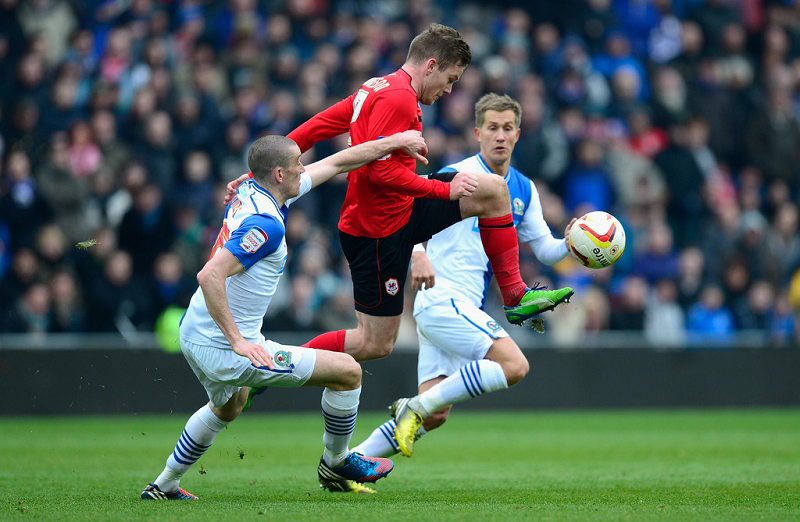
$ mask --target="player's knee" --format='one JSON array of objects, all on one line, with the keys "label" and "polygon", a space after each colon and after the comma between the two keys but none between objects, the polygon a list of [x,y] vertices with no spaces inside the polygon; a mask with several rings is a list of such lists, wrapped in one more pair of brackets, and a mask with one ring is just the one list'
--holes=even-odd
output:
[{"label": "player's knee", "polygon": [[451,407],[448,406],[435,411],[430,414],[424,421],[423,426],[427,432],[437,428],[441,426],[447,421]]},{"label": "player's knee", "polygon": [[357,358],[360,360],[370,360],[383,358],[388,356],[391,354],[393,347],[393,340],[378,340],[364,344],[360,353],[361,353],[361,357]]},{"label": "player's knee", "polygon": [[488,175],[481,177],[479,183],[480,197],[475,199],[479,206],[478,213],[485,215],[504,214],[510,210],[510,198],[507,184],[502,177],[494,175]]},{"label": "player's knee", "polygon": [[379,344],[376,350],[376,358],[382,358],[386,357],[390,355],[393,349],[394,343],[391,341],[387,341]]},{"label": "player's knee", "polygon": [[232,396],[224,406],[217,408],[211,405],[212,412],[221,420],[225,422],[231,422],[237,418],[242,412],[247,401],[249,388],[242,388]]},{"label": "player's knee", "polygon": [[485,178],[480,180],[480,185],[484,188],[486,196],[492,198],[502,198],[509,199],[509,193],[508,186],[503,177],[492,175],[486,175]]},{"label": "player's knee", "polygon": [[353,359],[349,354],[343,362],[341,371],[342,383],[348,389],[355,389],[361,386],[362,374],[362,370],[360,364]]},{"label": "player's knee", "polygon": [[530,367],[527,360],[524,356],[516,359],[512,362],[504,366],[504,371],[508,385],[511,386],[524,379],[529,372]]}]

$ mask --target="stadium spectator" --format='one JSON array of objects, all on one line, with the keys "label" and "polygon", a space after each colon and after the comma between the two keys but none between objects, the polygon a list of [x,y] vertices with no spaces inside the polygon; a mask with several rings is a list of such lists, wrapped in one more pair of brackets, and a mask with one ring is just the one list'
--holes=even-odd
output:
[{"label": "stadium spectator", "polygon": [[203,214],[209,209],[213,207],[213,202],[215,181],[211,160],[205,149],[196,149],[188,152],[183,161],[181,181],[177,183],[177,194],[180,194],[181,205],[194,207],[199,212]]},{"label": "stadium spectator", "polygon": [[174,152],[178,164],[183,164],[190,152],[198,150],[211,151],[216,141],[217,137],[214,131],[218,126],[218,122],[212,120],[212,116],[203,113],[199,98],[192,93],[186,93],[178,97],[173,113],[175,118],[175,124],[173,132],[176,145]]},{"label": "stadium spectator", "polygon": [[53,319],[52,303],[50,291],[47,285],[43,283],[34,283],[23,292],[8,312],[2,319],[6,324],[5,331],[11,333],[44,334],[50,332]]},{"label": "stadium spectator", "polygon": [[154,261],[160,252],[168,250],[174,238],[174,232],[171,219],[170,208],[165,202],[159,187],[153,184],[145,184],[134,197],[133,206],[125,215],[119,227],[119,248],[126,251],[132,256],[134,271],[138,274],[147,274],[151,273]]},{"label": "stadium spectator", "polygon": [[679,272],[679,258],[678,253],[675,249],[672,231],[665,221],[654,221],[647,226],[643,241],[643,249],[639,252],[631,252],[633,259],[633,273],[642,277],[651,285],[661,280],[674,280],[678,278]]},{"label": "stadium spectator", "polygon": [[606,166],[605,157],[605,151],[601,144],[591,139],[585,139],[578,144],[575,153],[575,161],[563,176],[559,192],[563,197],[565,206],[573,215],[581,215],[582,209],[596,210],[613,208],[616,200],[616,194],[611,174]]},{"label": "stadium spectator", "polygon": [[6,157],[4,175],[0,189],[0,217],[7,225],[11,233],[10,246],[12,251],[25,247],[32,247],[38,230],[45,224],[49,222],[52,216],[52,210],[42,196],[32,175],[30,160],[26,153],[19,151],[13,151]]},{"label": "stadium spectator", "polygon": [[684,346],[686,339],[685,313],[678,301],[678,291],[675,281],[671,279],[662,279],[653,284],[653,290],[648,297],[645,312],[643,330],[646,338],[653,346],[670,346],[679,347]]},{"label": "stadium spectator", "polygon": [[215,140],[215,144],[212,149],[215,165],[215,169],[218,173],[219,179],[226,182],[239,176],[243,173],[249,170],[246,163],[246,151],[250,141],[249,129],[245,121],[236,119],[229,122],[225,127],[224,141]]},{"label": "stadium spectator", "polygon": [[767,233],[766,241],[767,245],[767,251],[760,254],[769,255],[780,263],[777,277],[770,278],[771,282],[779,287],[789,280],[794,270],[800,266],[800,236],[798,232],[800,225],[800,211],[795,203],[787,202],[779,206]]},{"label": "stadium spectator", "polygon": [[156,311],[156,315],[160,314],[163,310],[172,305],[181,308],[188,307],[191,296],[195,289],[194,281],[188,277],[185,273],[181,257],[171,251],[159,255],[154,261],[152,277]]},{"label": "stadium spectator", "polygon": [[751,162],[762,171],[768,184],[777,179],[787,182],[793,198],[800,194],[800,124],[794,114],[792,95],[794,88],[794,80],[789,70],[781,66],[767,73],[765,102],[759,109],[753,112],[745,128],[745,144]]},{"label": "stadium spectator", "polygon": [[57,133],[52,135],[48,157],[36,172],[36,176],[38,189],[42,196],[54,213],[53,218],[66,235],[69,242],[74,243],[85,240],[93,227],[93,217],[90,213],[87,204],[90,194],[90,181],[84,176],[76,176],[73,170],[67,138],[64,133]]},{"label": "stadium spectator", "polygon": [[624,331],[640,331],[644,329],[646,310],[649,288],[646,280],[641,277],[632,275],[624,278],[617,295],[612,297],[609,321],[609,329]]},{"label": "stadium spectator", "polygon": [[52,304],[52,318],[49,331],[56,333],[78,333],[87,331],[88,324],[85,307],[79,292],[78,282],[69,270],[60,270],[53,275],[49,282]]},{"label": "stadium spectator", "polygon": [[149,175],[149,180],[157,186],[166,200],[171,202],[178,196],[175,184],[178,179],[178,172],[179,164],[176,155],[176,145],[175,138],[172,133],[172,121],[167,113],[159,110],[152,113],[147,117],[144,123],[144,137],[134,148],[134,156],[144,163]]},{"label": "stadium spectator", "polygon": [[717,285],[710,284],[703,287],[699,296],[699,300],[691,305],[687,312],[687,330],[689,345],[698,348],[710,346],[706,343],[715,343],[731,341],[735,328],[735,323],[733,315],[730,310],[725,304],[723,289]]},{"label": "stadium spectator", "polygon": [[705,180],[701,169],[691,151],[687,124],[682,121],[674,121],[669,128],[670,144],[664,150],[655,156],[654,161],[668,182],[669,194],[667,210],[667,219],[673,231],[676,247],[681,248],[699,243],[697,232],[706,220],[707,210],[704,205],[701,195]]},{"label": "stadium spectator", "polygon": [[66,52],[71,34],[77,27],[77,19],[70,3],[65,0],[30,0],[19,3],[16,12],[17,17],[26,37],[30,38],[36,35],[43,35],[47,43],[46,47],[47,51],[46,57],[49,65],[54,68],[60,63]]},{"label": "stadium spectator", "polygon": [[[19,248],[13,255],[9,271],[4,275],[0,289],[0,315],[5,318],[9,316],[13,307],[25,292],[33,285],[41,281],[41,275],[39,271],[39,260],[34,251],[27,248]],[[0,323],[4,331],[10,331],[20,327],[15,325],[12,319]]]},{"label": "stadium spectator", "polygon": [[90,330],[97,332],[118,332],[124,335],[134,335],[138,331],[145,331],[152,328],[156,310],[153,301],[149,285],[145,284],[142,279],[134,274],[132,257],[127,252],[117,251],[110,254],[103,269],[103,277],[89,287],[87,299]]}]

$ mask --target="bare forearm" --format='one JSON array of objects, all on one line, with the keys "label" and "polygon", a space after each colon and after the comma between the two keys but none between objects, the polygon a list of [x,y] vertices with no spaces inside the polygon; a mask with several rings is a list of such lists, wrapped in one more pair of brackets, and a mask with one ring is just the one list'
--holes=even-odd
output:
[{"label": "bare forearm", "polygon": [[339,152],[330,157],[338,173],[351,171],[389,154],[400,147],[400,140],[398,136],[394,135],[385,138],[371,141],[360,144]]},{"label": "bare forearm", "polygon": [[424,140],[418,131],[407,131],[402,133],[398,133],[384,138],[363,143],[339,152],[329,157],[307,166],[306,170],[312,181],[312,188],[327,181],[335,175],[357,169],[380,158],[387,156],[393,151],[401,149],[418,161],[427,162],[423,155],[428,151]]},{"label": "bare forearm", "polygon": [[205,274],[201,273],[198,277],[204,295],[207,308],[210,315],[222,332],[225,337],[232,346],[243,339],[233,317],[228,304],[227,295],[225,284],[226,276],[212,271]]}]

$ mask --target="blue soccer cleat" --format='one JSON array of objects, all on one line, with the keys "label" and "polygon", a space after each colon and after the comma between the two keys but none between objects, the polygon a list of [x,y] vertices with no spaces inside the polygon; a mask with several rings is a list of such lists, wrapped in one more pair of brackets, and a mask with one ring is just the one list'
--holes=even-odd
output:
[{"label": "blue soccer cleat", "polygon": [[329,491],[375,493],[371,489],[364,487],[358,487],[365,482],[374,482],[386,476],[393,468],[393,463],[390,459],[366,457],[358,453],[350,453],[346,458],[344,464],[336,468],[330,468],[321,457],[318,469],[318,475],[321,486]]}]

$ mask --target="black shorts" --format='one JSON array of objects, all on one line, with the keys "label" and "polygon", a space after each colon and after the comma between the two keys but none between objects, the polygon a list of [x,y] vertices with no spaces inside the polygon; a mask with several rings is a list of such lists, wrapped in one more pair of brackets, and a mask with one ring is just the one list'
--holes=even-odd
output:
[{"label": "black shorts", "polygon": [[[414,245],[428,240],[436,233],[460,221],[461,217],[459,202],[438,199],[416,198],[408,223],[389,236],[378,239],[352,236],[339,230],[340,239],[343,251],[349,263],[354,289],[355,309],[370,316],[397,316],[402,314],[404,302],[403,290]],[[449,182],[455,176],[455,172],[431,174],[430,178]]]}]

